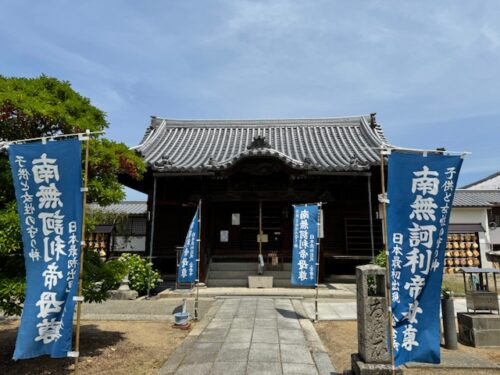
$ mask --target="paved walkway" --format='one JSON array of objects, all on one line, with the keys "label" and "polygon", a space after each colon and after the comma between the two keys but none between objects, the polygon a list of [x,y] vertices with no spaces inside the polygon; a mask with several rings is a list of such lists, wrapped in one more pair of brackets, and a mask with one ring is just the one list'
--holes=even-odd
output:
[{"label": "paved walkway", "polygon": [[[320,321],[327,320],[357,320],[357,312],[356,301],[351,299],[320,299],[318,305],[319,319]],[[303,304],[307,317],[313,320],[315,315],[314,306],[314,299],[304,299]],[[467,311],[465,298],[454,298],[454,302],[455,314],[461,312],[465,312]]]},{"label": "paved walkway", "polygon": [[179,375],[256,374],[260,375],[273,374],[329,374],[335,373],[333,366],[310,320],[306,318],[301,301],[284,298],[247,297],[245,298],[227,298],[217,300],[202,321],[197,324],[183,343],[170,357],[160,371],[162,375],[172,374]]},{"label": "paved walkway", "polygon": [[[316,293],[315,288],[282,288],[278,287],[268,288],[227,287],[226,287],[200,287],[198,296],[208,298],[212,297],[227,296],[256,297],[260,296],[275,297],[296,297],[313,298]],[[356,284],[328,283],[324,284],[319,284],[319,298],[339,298],[343,299],[356,298]],[[194,297],[197,289],[175,289],[166,289],[158,294],[158,298],[173,298]]]}]

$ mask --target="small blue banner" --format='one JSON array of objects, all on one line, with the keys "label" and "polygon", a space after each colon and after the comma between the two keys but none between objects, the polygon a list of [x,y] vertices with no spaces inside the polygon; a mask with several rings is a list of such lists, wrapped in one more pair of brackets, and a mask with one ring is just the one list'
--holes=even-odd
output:
[{"label": "small blue banner", "polygon": [[391,292],[391,302],[393,317],[393,341],[395,365],[398,366],[411,361],[429,363],[440,363],[440,298],[446,240],[449,220],[456,184],[462,161],[462,157],[437,154],[425,155],[392,150],[388,163],[388,186],[387,235]]},{"label": "small blue banner", "polygon": [[315,286],[317,278],[317,256],[318,234],[319,208],[319,204],[311,204],[307,205],[294,205],[294,215],[293,246],[292,265],[291,282],[293,285],[306,286]]},{"label": "small blue banner", "polygon": [[185,241],[178,267],[177,283],[192,283],[197,280],[198,264],[197,260],[198,256],[199,225],[199,210],[197,209],[190,225]]},{"label": "small blue banner", "polygon": [[79,273],[82,214],[82,196],[81,153],[80,140],[69,140],[13,145],[9,146],[9,158],[14,183],[22,234],[27,282],[26,295],[13,360],[24,359],[47,354],[54,358],[65,357],[71,349],[74,306],[73,296],[77,293]]}]

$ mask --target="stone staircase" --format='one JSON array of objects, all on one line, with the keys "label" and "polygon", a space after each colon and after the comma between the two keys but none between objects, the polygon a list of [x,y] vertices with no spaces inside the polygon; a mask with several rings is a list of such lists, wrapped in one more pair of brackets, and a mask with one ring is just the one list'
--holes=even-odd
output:
[{"label": "stone staircase", "polygon": [[[207,280],[207,287],[248,287],[248,276],[258,275],[257,270],[257,262],[223,262],[211,261],[209,265]],[[291,275],[291,263],[283,263],[283,270],[279,270],[278,267],[268,267],[267,263],[263,276],[273,276],[273,287],[291,287],[290,279]]]}]

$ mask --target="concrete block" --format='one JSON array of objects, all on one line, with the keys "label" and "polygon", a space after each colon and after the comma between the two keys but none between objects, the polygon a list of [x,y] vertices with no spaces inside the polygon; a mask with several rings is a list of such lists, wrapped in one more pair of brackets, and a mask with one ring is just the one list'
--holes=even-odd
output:
[{"label": "concrete block", "polygon": [[231,328],[228,333],[225,341],[228,342],[241,342],[248,343],[251,341],[253,329],[239,328]]},{"label": "concrete block", "polygon": [[250,346],[250,342],[246,343],[231,343],[227,342],[222,345],[216,360],[218,362],[247,362],[249,353]]},{"label": "concrete block", "polygon": [[310,364],[285,363],[283,363],[283,374],[286,375],[318,375],[318,372],[315,366]]},{"label": "concrete block", "polygon": [[299,345],[281,344],[281,359],[283,363],[304,364],[308,364],[315,365],[313,360],[310,352],[307,346],[303,345]]},{"label": "concrete block", "polygon": [[279,335],[279,339],[281,344],[301,344],[301,345],[305,344],[305,338],[301,328],[297,329],[278,329]]},{"label": "concrete block", "polygon": [[238,374],[244,374],[246,370],[247,362],[236,362],[233,361],[229,362],[215,362],[210,372],[210,375],[217,375]]},{"label": "concrete block", "polygon": [[459,341],[466,345],[470,345],[476,347],[483,347],[487,346],[500,347],[500,315],[488,314],[480,314],[458,313],[457,316],[459,331],[459,336],[458,334]]},{"label": "concrete block", "polygon": [[248,276],[248,287],[251,288],[272,288],[273,286],[273,276]]},{"label": "concrete block", "polygon": [[249,362],[247,368],[246,375],[282,375],[281,363],[277,362]]},{"label": "concrete block", "polygon": [[250,349],[249,358],[249,362],[280,362],[280,356],[279,349],[278,345],[265,343],[252,343]]}]

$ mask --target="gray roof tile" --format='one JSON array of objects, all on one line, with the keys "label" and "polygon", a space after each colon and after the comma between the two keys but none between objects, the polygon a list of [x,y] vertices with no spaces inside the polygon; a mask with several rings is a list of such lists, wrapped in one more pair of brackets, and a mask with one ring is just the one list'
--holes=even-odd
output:
[{"label": "gray roof tile", "polygon": [[276,157],[295,169],[325,171],[346,171],[367,170],[371,166],[379,164],[379,147],[388,144],[379,125],[370,126],[370,115],[340,118],[259,120],[170,120],[153,117],[151,123],[140,145],[133,147],[142,155],[153,170],[161,172],[196,172],[225,170],[243,158],[258,156],[269,156]]},{"label": "gray roof tile", "polygon": [[453,203],[453,207],[489,207],[495,205],[500,205],[500,190],[469,190],[457,189],[455,195]]},{"label": "gray roof tile", "polygon": [[129,215],[143,215],[147,213],[147,201],[123,201],[117,204],[113,204],[106,206],[100,206],[94,203],[90,204],[89,207],[91,209],[96,209],[103,210],[107,212],[112,212],[121,213]]}]

